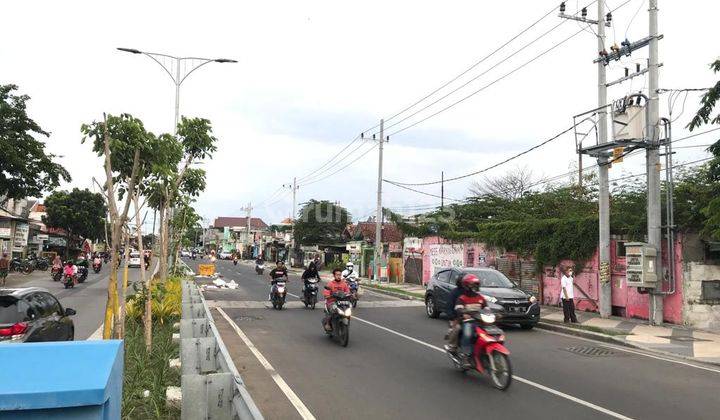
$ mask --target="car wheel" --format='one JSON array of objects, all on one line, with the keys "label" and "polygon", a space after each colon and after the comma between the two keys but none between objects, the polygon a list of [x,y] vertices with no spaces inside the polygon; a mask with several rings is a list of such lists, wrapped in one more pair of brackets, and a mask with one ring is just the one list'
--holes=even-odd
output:
[{"label": "car wheel", "polygon": [[534,328],[535,324],[521,324],[521,329],[528,330],[530,330]]},{"label": "car wheel", "polygon": [[426,297],[426,312],[428,316],[429,317],[434,319],[439,317],[439,312],[436,306],[436,304],[433,296],[431,295],[430,295]]}]

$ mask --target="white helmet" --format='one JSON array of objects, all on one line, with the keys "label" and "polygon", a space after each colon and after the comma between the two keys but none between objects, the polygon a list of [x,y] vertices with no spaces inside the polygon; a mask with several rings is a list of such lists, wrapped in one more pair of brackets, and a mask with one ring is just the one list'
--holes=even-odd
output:
[{"label": "white helmet", "polygon": [[350,269],[354,268],[354,264],[351,262],[347,262],[346,267],[346,268]]}]

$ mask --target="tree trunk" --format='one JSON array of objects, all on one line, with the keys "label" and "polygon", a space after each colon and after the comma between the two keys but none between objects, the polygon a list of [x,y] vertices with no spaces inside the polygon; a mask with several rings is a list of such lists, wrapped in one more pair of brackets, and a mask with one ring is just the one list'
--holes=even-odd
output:
[{"label": "tree trunk", "polygon": [[167,207],[164,203],[160,209],[160,230],[159,234],[160,238],[160,246],[159,265],[160,263],[159,275],[160,281],[163,282],[167,279],[168,269],[168,247],[169,247],[167,235]]},{"label": "tree trunk", "polygon": [[125,307],[128,278],[128,269],[130,242],[129,230],[125,238],[125,247],[123,259],[125,260],[125,266],[123,272],[123,276],[122,287],[117,287],[122,291],[118,294],[117,301],[118,303],[115,308],[116,326],[116,338],[124,338],[124,326],[126,309]]},{"label": "tree trunk", "polygon": [[149,355],[152,347],[152,304],[151,281],[151,277],[146,276],[146,271],[144,255],[144,245],[142,239],[142,226],[140,220],[140,210],[138,192],[134,196],[134,201],[136,228],[136,234],[139,239],[138,242],[138,248],[141,258],[140,276],[142,282],[145,286],[145,310],[143,319],[144,327],[144,334],[146,351]]}]

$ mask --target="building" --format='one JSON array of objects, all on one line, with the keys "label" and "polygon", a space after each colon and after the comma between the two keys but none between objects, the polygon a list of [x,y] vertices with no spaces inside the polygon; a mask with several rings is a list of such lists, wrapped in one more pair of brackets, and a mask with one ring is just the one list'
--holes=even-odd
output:
[{"label": "building", "polygon": [[260,218],[250,218],[249,228],[248,229],[248,217],[217,217],[210,229],[215,233],[216,249],[219,251],[240,251],[245,259],[256,255],[260,247],[259,240],[269,229],[268,225]]},{"label": "building", "polygon": [[[349,253],[349,260],[360,266],[360,275],[371,277],[374,269],[375,235],[376,226],[375,222],[368,221],[349,225],[346,228],[343,233],[343,239],[347,242],[346,248]],[[399,262],[402,267],[402,244],[403,236],[397,225],[387,222],[382,224],[381,237],[381,241],[383,245],[382,263],[383,267],[391,267],[388,273],[381,273],[381,277],[395,278],[402,275],[397,269],[391,269]]]}]

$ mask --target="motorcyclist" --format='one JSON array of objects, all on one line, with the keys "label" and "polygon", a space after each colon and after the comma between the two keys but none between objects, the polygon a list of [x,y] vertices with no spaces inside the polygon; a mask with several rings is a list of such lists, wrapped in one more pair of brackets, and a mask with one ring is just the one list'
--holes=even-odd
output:
[{"label": "motorcyclist", "polygon": [[271,279],[271,287],[270,291],[269,300],[272,300],[272,292],[273,286],[277,283],[278,279],[284,278],[287,279],[288,277],[288,273],[287,269],[284,264],[284,261],[278,260],[276,263],[276,267],[270,271],[269,275]]},{"label": "motorcyclist", "polygon": [[95,254],[93,261],[93,266],[101,266],[102,263],[102,259],[101,259],[99,254]]},{"label": "motorcyclist", "polygon": [[301,300],[304,301],[305,299],[304,295],[306,288],[309,284],[309,280],[313,279],[317,279],[318,283],[320,280],[320,276],[317,270],[316,266],[314,262],[310,262],[307,269],[303,273],[301,277],[303,281],[301,296]]},{"label": "motorcyclist", "polygon": [[256,266],[259,266],[264,264],[264,262],[263,258],[259,255],[258,255],[255,261]]},{"label": "motorcyclist", "polygon": [[331,331],[332,329],[330,322],[330,309],[335,300],[333,294],[340,292],[348,294],[351,292],[348,284],[342,277],[342,271],[337,268],[332,271],[333,276],[333,280],[329,282],[325,287],[323,294],[326,300],[325,315],[323,321],[323,325],[326,331]]},{"label": "motorcyclist", "polygon": [[58,270],[62,268],[62,260],[60,256],[56,254],[53,260],[52,267],[53,270]]},{"label": "motorcyclist", "polygon": [[342,271],[342,276],[343,278],[348,280],[352,279],[354,281],[359,281],[358,278],[357,274],[354,270],[354,265],[351,261],[346,264],[346,269]]},{"label": "motorcyclist", "polygon": [[65,276],[69,276],[73,279],[73,284],[77,284],[77,267],[71,260],[67,261],[64,270],[64,274]]},{"label": "motorcyclist", "polygon": [[485,300],[479,292],[480,284],[478,277],[472,274],[467,274],[459,280],[458,285],[452,293],[448,301],[446,312],[450,320],[450,330],[448,333],[448,344],[446,348],[452,352],[457,352],[458,348],[458,338],[460,338],[461,356],[466,357],[470,355],[472,351],[472,338],[473,332],[471,323],[461,323],[462,319],[469,316],[463,312],[467,305],[480,305],[481,308],[485,306]]}]

